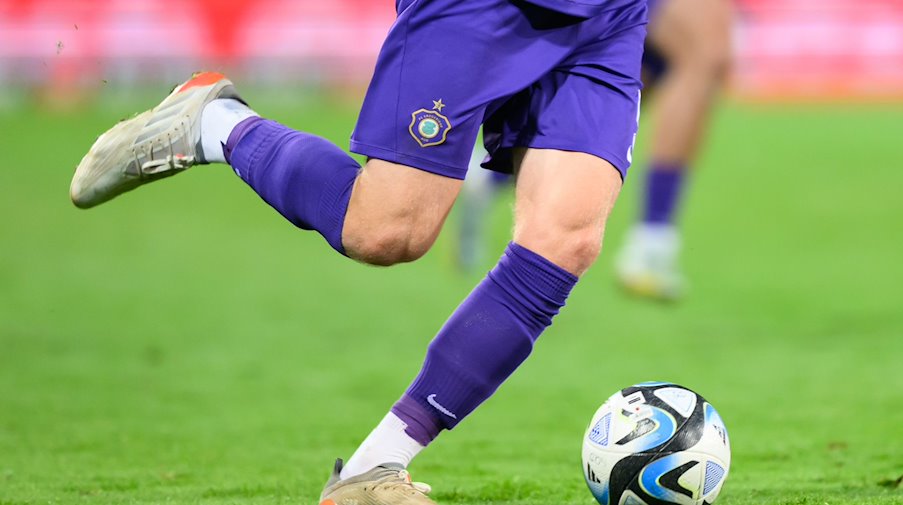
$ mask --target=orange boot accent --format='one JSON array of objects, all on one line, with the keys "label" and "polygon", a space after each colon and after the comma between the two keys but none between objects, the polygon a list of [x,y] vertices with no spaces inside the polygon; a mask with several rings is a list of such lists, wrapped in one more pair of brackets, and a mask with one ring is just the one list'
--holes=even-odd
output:
[{"label": "orange boot accent", "polygon": [[178,90],[180,93],[192,88],[205,86],[213,84],[225,78],[223,74],[215,72],[198,72]]}]

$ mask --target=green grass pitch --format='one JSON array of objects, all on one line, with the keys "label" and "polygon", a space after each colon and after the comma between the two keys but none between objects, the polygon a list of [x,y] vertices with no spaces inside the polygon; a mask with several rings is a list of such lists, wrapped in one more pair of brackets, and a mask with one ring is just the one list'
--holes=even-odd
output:
[{"label": "green grass pitch", "polygon": [[[122,116],[156,101],[156,97],[63,114],[15,107],[0,113],[0,504],[240,504],[315,503],[335,456],[347,457],[415,375],[430,337],[481,276],[458,274],[451,266],[452,234],[447,229],[432,253],[417,263],[383,270],[354,264],[333,253],[316,234],[295,231],[223,166],[200,167],[86,212],[75,209],[66,199],[71,172],[96,135]],[[640,176],[634,173],[613,215],[602,258],[579,285],[553,327],[542,337],[532,358],[485,405],[453,432],[445,433],[411,467],[416,478],[431,483],[439,504],[594,504],[581,478],[580,439],[593,411],[611,392],[641,380],[672,380],[699,391],[718,407],[732,436],[733,465],[719,505],[903,504],[903,187],[902,106],[758,106],[726,103],[718,115],[684,214],[685,265],[694,289],[684,304],[661,306],[623,297],[612,285],[611,258],[636,208]],[[288,105],[253,91],[247,94],[262,112],[346,145],[356,111],[353,106],[302,100]],[[507,198],[488,213],[494,255],[502,249],[510,222]]]}]

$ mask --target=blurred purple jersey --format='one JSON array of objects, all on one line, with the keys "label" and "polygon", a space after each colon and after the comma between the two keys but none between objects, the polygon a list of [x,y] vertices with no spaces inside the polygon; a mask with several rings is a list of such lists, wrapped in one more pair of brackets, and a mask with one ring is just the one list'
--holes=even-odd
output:
[{"label": "blurred purple jersey", "polygon": [[602,12],[587,18],[576,17],[520,0],[398,0],[398,16],[385,41],[351,141],[352,152],[463,180],[480,125],[484,125],[484,142],[491,156],[484,167],[510,172],[512,147],[531,147],[585,152],[606,159],[624,175],[630,164],[640,98],[640,69],[647,18],[646,0],[629,0],[572,2],[565,0],[556,3],[600,6]]}]

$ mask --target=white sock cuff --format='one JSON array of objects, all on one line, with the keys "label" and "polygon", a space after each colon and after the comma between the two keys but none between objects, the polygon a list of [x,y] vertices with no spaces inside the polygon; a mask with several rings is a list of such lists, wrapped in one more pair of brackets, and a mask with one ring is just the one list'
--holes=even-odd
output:
[{"label": "white sock cuff", "polygon": [[341,471],[340,478],[345,479],[362,474],[381,464],[388,463],[397,463],[407,467],[413,459],[424,447],[404,432],[408,425],[393,413],[389,412],[361,444]]},{"label": "white sock cuff", "polygon": [[203,108],[201,119],[201,146],[204,159],[209,163],[217,162],[226,163],[223,147],[226,143],[233,129],[244,120],[250,117],[260,116],[240,101],[230,98],[214,99]]}]

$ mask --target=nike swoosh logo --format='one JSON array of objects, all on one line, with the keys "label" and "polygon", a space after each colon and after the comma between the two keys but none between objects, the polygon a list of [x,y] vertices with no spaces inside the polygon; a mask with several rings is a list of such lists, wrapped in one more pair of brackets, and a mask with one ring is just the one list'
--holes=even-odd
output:
[{"label": "nike swoosh logo", "polygon": [[427,402],[432,406],[442,413],[454,419],[457,419],[457,416],[453,413],[440,404],[434,399],[438,395],[434,394],[430,394],[427,398]]}]

